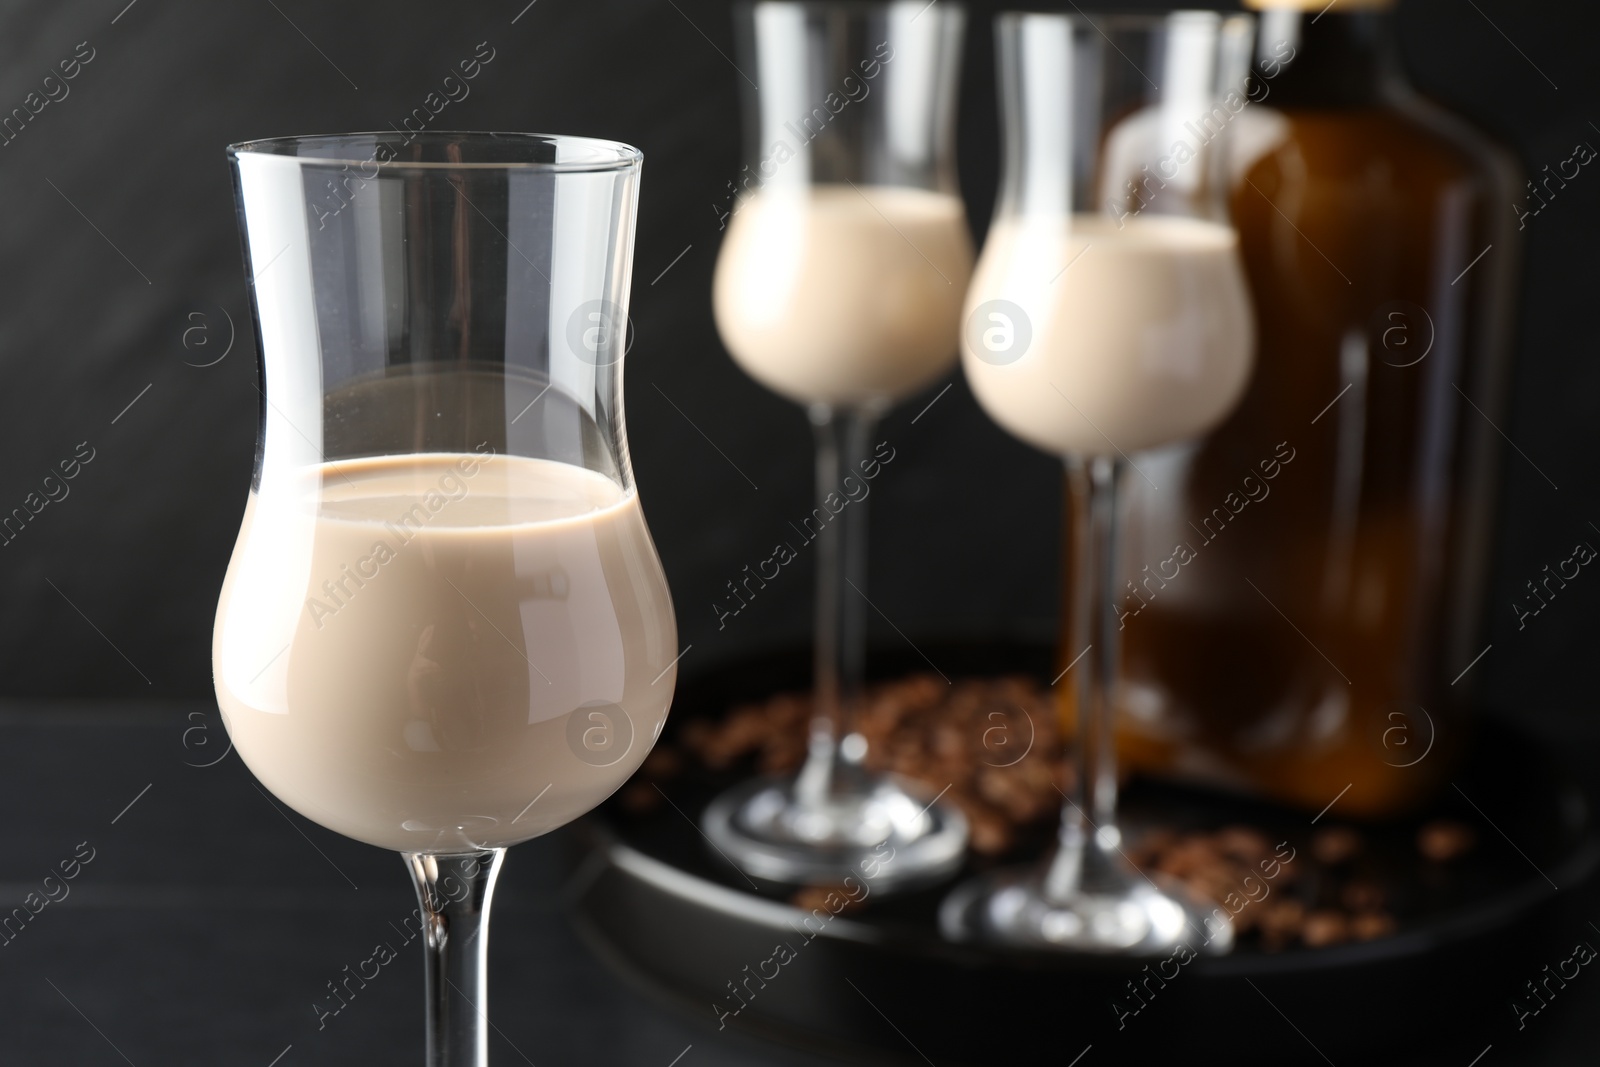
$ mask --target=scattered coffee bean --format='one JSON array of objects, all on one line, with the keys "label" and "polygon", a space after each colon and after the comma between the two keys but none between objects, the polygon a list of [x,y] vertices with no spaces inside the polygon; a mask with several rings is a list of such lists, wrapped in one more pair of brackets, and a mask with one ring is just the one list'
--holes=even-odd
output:
[{"label": "scattered coffee bean", "polygon": [[[973,853],[994,858],[1015,849],[1024,828],[1053,821],[1075,781],[1074,767],[1059,730],[1056,694],[1025,676],[959,680],[952,685],[936,675],[918,674],[868,687],[856,725],[868,743],[866,766],[912,778],[966,814]],[[1366,837],[1353,827],[1327,826],[1282,845],[1277,835],[1243,823],[1209,831],[1154,827],[1129,837],[1124,853],[1139,869],[1178,880],[1192,893],[1229,913],[1236,933],[1271,953],[1298,945],[1313,948],[1392,936],[1399,926],[1386,890],[1372,877]],[[767,774],[797,770],[807,754],[813,709],[809,693],[784,693],[732,709],[719,723],[692,719],[678,730],[679,749],[660,745],[647,759],[641,775],[618,795],[624,811],[643,814],[659,807],[662,799],[652,783],[669,781],[682,773],[685,753],[712,770],[723,771],[748,763]],[[1477,839],[1471,826],[1439,819],[1417,832],[1417,851],[1427,860],[1441,864],[1471,851]],[[791,902],[805,911],[849,898],[839,887],[813,886],[795,892]],[[1303,849],[1300,858],[1285,862],[1285,844]],[[852,901],[840,913],[862,907]],[[1314,908],[1313,901],[1338,903]]]},{"label": "scattered coffee bean", "polygon": [[1372,913],[1381,911],[1386,902],[1386,897],[1381,887],[1369,881],[1356,880],[1345,884],[1340,893],[1340,901],[1347,910],[1357,913]]},{"label": "scattered coffee bean", "polygon": [[1216,847],[1223,854],[1243,862],[1248,865],[1255,865],[1272,854],[1272,847],[1264,834],[1254,828],[1235,825],[1219,830],[1215,836]]},{"label": "scattered coffee bean", "polygon": [[[856,726],[868,743],[866,766],[914,779],[963,810],[971,828],[970,847],[981,855],[999,855],[1014,847],[1019,827],[1054,819],[1074,777],[1064,764],[1054,697],[1035,680],[1019,677],[959,680],[952,685],[932,674],[918,674],[867,688]],[[764,701],[735,707],[720,723],[690,722],[681,733],[683,745],[711,770],[725,770],[752,756],[764,773],[780,773],[798,768],[806,756],[811,718],[809,694],[783,693]]]},{"label": "scattered coffee bean", "polygon": [[1302,937],[1306,945],[1313,948],[1329,946],[1347,940],[1350,935],[1350,924],[1344,913],[1336,910],[1325,909],[1312,912],[1306,917],[1302,932]]},{"label": "scattered coffee bean", "polygon": [[662,796],[650,781],[636,779],[629,782],[618,795],[618,801],[624,810],[633,815],[644,815],[654,810],[661,804]]},{"label": "scattered coffee bean", "polygon": [[847,914],[859,911],[866,906],[866,899],[859,886],[854,887],[819,885],[803,887],[791,896],[790,903],[799,910],[809,912],[816,910],[834,914]]},{"label": "scattered coffee bean", "polygon": [[666,745],[658,745],[652,749],[646,757],[642,766],[643,774],[651,780],[659,782],[669,781],[680,773],[683,767],[682,755],[673,747]]},{"label": "scattered coffee bean", "polygon": [[1318,861],[1331,866],[1341,864],[1352,858],[1362,850],[1364,842],[1360,834],[1354,830],[1344,827],[1333,826],[1324,828],[1316,832],[1311,839],[1310,851]]},{"label": "scattered coffee bean", "polygon": [[1267,901],[1262,908],[1259,922],[1264,946],[1268,951],[1274,951],[1298,939],[1303,931],[1307,913],[1305,906],[1299,901],[1288,897]]},{"label": "scattered coffee bean", "polygon": [[1350,933],[1357,940],[1372,940],[1392,935],[1398,927],[1393,916],[1384,912],[1373,912],[1354,916],[1350,922]]},{"label": "scattered coffee bean", "polygon": [[1449,820],[1435,820],[1423,826],[1418,832],[1417,845],[1419,852],[1426,858],[1434,862],[1448,862],[1470,851],[1476,843],[1476,834],[1470,826]]}]

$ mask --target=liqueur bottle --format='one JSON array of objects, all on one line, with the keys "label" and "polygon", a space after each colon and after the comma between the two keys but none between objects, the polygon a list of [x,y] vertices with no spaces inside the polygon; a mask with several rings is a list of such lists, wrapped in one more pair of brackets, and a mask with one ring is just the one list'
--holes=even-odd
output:
[{"label": "liqueur bottle", "polygon": [[[1130,766],[1223,784],[1318,811],[1337,798],[1338,814],[1363,818],[1403,810],[1436,788],[1466,730],[1460,714],[1474,680],[1469,664],[1482,649],[1482,603],[1499,441],[1493,428],[1503,394],[1519,219],[1511,206],[1521,182],[1508,155],[1460,119],[1419,97],[1404,81],[1389,4],[1346,0],[1336,7],[1257,0],[1259,37],[1245,98],[1194,123],[1203,136],[1231,137],[1232,205],[1257,318],[1258,366],[1243,403],[1221,428],[1194,446],[1136,457],[1123,557],[1125,673],[1119,708],[1119,747]],[[1061,650],[1063,667],[1082,651],[1070,636]]]}]

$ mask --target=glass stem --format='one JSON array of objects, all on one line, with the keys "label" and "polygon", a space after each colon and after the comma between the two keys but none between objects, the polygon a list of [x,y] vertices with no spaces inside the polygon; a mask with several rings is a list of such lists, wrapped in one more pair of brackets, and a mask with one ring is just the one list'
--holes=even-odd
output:
[{"label": "glass stem", "polygon": [[494,885],[505,854],[504,848],[453,855],[402,854],[417,892],[425,932],[426,1026],[427,1067],[488,1067],[487,947],[489,912]]},{"label": "glass stem", "polygon": [[857,714],[864,684],[865,660],[867,519],[865,494],[851,500],[850,485],[865,486],[860,464],[868,458],[869,439],[878,417],[874,410],[815,404],[808,409],[816,439],[816,508],[803,524],[802,535],[815,541],[817,560],[814,661],[814,709],[807,760],[797,780],[796,799],[804,806],[821,805],[829,796],[856,791],[863,779],[864,743],[854,738]]},{"label": "glass stem", "polygon": [[1123,460],[1104,457],[1067,459],[1070,588],[1069,649],[1075,649],[1076,741],[1076,780],[1071,797],[1063,808],[1058,849],[1046,873],[1045,895],[1060,901],[1080,892],[1093,892],[1102,872],[1120,866],[1119,833],[1116,823],[1117,781],[1114,729],[1121,629],[1116,604],[1119,487],[1126,467]]}]

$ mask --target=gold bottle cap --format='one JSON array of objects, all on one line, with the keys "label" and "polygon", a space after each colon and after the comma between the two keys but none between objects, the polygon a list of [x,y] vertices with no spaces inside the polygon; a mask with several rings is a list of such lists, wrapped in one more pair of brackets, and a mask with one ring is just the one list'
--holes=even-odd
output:
[{"label": "gold bottle cap", "polygon": [[1244,6],[1250,9],[1261,11],[1270,10],[1286,10],[1335,13],[1355,11],[1368,11],[1392,8],[1396,0],[1333,0],[1332,4],[1324,0],[1243,0]]}]

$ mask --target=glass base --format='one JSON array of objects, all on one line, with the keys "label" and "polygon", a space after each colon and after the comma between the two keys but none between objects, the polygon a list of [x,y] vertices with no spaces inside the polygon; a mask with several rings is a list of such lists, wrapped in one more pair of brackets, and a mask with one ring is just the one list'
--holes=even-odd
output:
[{"label": "glass base", "polygon": [[752,877],[795,885],[833,885],[850,876],[869,884],[872,890],[889,891],[931,883],[951,875],[962,865],[967,835],[966,819],[958,810],[935,803],[917,789],[889,776],[867,777],[859,790],[827,797],[818,804],[801,804],[796,798],[796,778],[758,778],[721,794],[705,811],[705,835],[724,857]]},{"label": "glass base", "polygon": [[1038,868],[1001,870],[964,883],[948,896],[939,910],[942,933],[952,940],[1005,944],[1019,947],[1107,954],[1167,955],[1182,944],[1197,954],[1224,954],[1232,948],[1232,923],[1218,921],[1213,905],[1202,903],[1175,886],[1158,889],[1133,870],[1129,881],[1120,886],[1105,886],[1094,892],[1075,890],[1056,898],[1044,891],[1045,872]]}]

